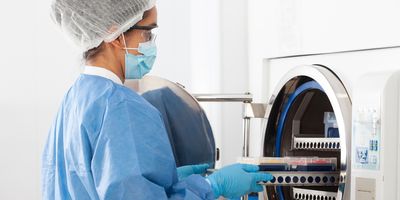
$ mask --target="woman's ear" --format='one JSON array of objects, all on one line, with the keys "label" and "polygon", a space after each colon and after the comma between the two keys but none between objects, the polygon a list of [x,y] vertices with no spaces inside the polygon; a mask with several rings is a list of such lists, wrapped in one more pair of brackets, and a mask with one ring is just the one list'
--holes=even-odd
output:
[{"label": "woman's ear", "polygon": [[125,44],[123,39],[121,34],[120,36],[111,42],[110,41],[110,45],[114,47],[114,48],[121,49],[125,48]]}]

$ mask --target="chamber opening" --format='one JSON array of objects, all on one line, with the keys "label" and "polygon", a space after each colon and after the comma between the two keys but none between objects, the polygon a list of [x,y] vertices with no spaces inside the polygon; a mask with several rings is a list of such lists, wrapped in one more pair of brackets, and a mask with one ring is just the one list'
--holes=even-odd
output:
[{"label": "chamber opening", "polygon": [[[338,162],[336,166],[340,166],[340,136],[337,127],[335,125],[333,108],[328,97],[319,84],[309,77],[300,76],[289,80],[280,91],[274,102],[267,127],[264,145],[264,156],[269,157],[314,157],[327,158],[336,157]],[[338,190],[338,186],[332,186],[294,187],[288,186],[284,187],[281,186],[277,187],[267,187],[269,199],[278,199],[282,200],[297,199],[305,199],[309,195],[318,197],[318,193],[321,198],[333,198]],[[336,174],[340,175],[339,168]],[[324,177],[321,177],[321,182],[322,183]]]}]

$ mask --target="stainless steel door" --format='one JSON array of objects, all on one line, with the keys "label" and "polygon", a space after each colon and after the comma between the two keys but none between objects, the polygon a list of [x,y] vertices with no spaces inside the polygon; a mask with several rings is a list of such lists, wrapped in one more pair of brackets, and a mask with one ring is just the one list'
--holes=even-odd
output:
[{"label": "stainless steel door", "polygon": [[[332,193],[336,200],[349,199],[350,185],[350,168],[351,162],[350,158],[352,105],[351,100],[345,88],[339,78],[331,71],[326,67],[318,65],[311,65],[297,67],[287,73],[280,81],[270,99],[269,104],[272,108],[268,117],[268,121],[265,125],[263,143],[264,156],[311,156],[330,157],[334,156],[338,158],[338,165],[341,171],[338,171],[339,183],[336,187],[322,188],[317,187],[303,188],[294,188],[288,187],[284,188],[272,187],[267,188],[268,195],[267,199],[325,199],[322,194],[326,194],[327,199],[333,199]],[[327,138],[320,134],[321,128],[321,113],[323,117],[323,112],[333,112],[336,117],[339,134],[339,138]],[[302,86],[306,83],[312,83],[316,83],[314,88],[312,87],[304,91],[293,99],[293,94]],[[309,133],[303,133],[302,137],[295,137],[294,135],[301,131]],[[294,104],[290,107],[286,107],[291,99]],[[305,118],[296,120],[298,113]],[[281,118],[284,113],[287,118]]]}]

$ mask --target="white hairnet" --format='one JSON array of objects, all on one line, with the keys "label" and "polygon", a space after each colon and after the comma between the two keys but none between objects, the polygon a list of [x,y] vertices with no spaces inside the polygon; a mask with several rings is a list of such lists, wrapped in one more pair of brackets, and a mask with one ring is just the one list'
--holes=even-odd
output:
[{"label": "white hairnet", "polygon": [[115,40],[121,34],[126,31],[142,19],[144,12],[152,8],[155,4],[155,0],[53,0],[51,7],[51,16],[53,20],[72,41],[78,45],[81,49],[85,51],[99,46],[103,41],[108,42]]}]

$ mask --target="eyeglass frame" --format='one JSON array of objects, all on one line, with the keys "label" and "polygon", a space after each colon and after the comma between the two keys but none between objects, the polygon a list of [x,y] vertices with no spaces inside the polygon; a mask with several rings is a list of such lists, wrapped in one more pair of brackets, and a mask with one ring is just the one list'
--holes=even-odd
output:
[{"label": "eyeglass frame", "polygon": [[132,30],[139,30],[150,31],[150,38],[147,39],[147,41],[150,41],[155,40],[156,36],[156,35],[151,32],[153,29],[158,28],[158,25],[154,24],[155,25],[149,25],[143,26],[139,25],[135,25],[128,29],[126,32],[128,32]]}]

